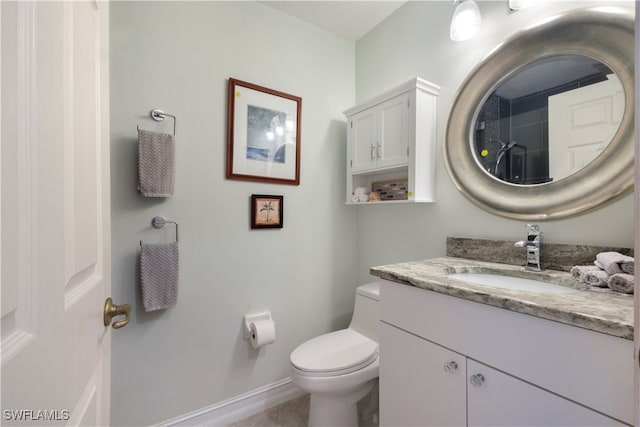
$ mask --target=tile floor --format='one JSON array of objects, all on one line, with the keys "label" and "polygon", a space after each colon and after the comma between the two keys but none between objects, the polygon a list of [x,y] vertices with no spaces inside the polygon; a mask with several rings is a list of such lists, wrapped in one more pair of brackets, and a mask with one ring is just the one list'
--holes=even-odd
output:
[{"label": "tile floor", "polygon": [[[309,411],[309,405],[310,399],[308,394],[302,397],[286,402],[267,411],[229,425],[226,427],[306,427],[308,423]],[[378,387],[377,383],[373,390],[358,403],[359,421],[359,427],[377,427],[378,401]]]},{"label": "tile floor", "polygon": [[228,427],[307,427],[309,410],[309,394],[302,397],[286,402],[267,411],[253,416],[246,419],[227,426]]}]

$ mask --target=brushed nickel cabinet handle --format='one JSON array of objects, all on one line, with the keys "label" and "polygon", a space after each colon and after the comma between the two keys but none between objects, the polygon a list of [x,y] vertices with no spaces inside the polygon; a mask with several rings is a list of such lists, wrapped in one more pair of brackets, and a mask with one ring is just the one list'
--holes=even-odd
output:
[{"label": "brushed nickel cabinet handle", "polygon": [[452,373],[458,370],[458,366],[457,362],[453,361],[450,361],[444,364],[444,371],[448,373]]},{"label": "brushed nickel cabinet handle", "polygon": [[470,382],[473,386],[478,387],[482,386],[485,380],[484,376],[481,374],[475,374],[470,377]]}]

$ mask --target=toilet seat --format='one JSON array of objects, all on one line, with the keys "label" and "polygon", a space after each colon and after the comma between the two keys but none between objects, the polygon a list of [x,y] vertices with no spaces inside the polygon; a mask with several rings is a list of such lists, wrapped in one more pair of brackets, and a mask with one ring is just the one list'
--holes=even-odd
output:
[{"label": "toilet seat", "polygon": [[350,329],[345,329],[316,337],[298,346],[291,354],[291,364],[302,374],[308,376],[321,376],[326,377],[347,374],[361,369],[376,361],[378,354],[378,343]]}]

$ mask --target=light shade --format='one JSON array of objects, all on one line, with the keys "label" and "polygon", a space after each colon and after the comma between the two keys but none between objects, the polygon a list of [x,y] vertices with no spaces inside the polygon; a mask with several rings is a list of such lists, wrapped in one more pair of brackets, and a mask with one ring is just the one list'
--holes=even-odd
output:
[{"label": "light shade", "polygon": [[481,23],[481,16],[479,8],[477,4],[474,0],[463,0],[457,5],[451,22],[450,31],[450,38],[455,41],[462,41],[470,39],[476,34],[480,27]]},{"label": "light shade", "polygon": [[518,10],[522,9],[527,8],[535,4],[536,0],[509,0],[509,8],[512,10]]}]

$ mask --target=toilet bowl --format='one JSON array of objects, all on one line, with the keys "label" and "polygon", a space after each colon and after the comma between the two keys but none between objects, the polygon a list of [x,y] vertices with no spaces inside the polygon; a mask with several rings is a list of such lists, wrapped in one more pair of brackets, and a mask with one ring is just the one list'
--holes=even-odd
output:
[{"label": "toilet bowl", "polygon": [[378,378],[379,366],[378,356],[379,286],[377,282],[358,287],[352,320],[348,328],[319,336],[302,343],[290,354],[292,382],[310,395],[309,427],[326,427],[330,426],[351,427],[358,426],[357,402],[370,392]]}]

